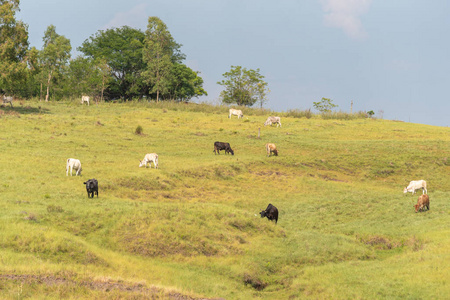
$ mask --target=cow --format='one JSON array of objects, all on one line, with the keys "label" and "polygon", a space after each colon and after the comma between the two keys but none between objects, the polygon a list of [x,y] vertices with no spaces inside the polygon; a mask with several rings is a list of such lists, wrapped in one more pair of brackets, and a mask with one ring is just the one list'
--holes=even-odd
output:
[{"label": "cow", "polygon": [[229,118],[231,119],[232,114],[233,115],[235,115],[239,118],[237,119],[242,118],[243,118],[243,115],[242,110],[233,109],[229,109]]},{"label": "cow", "polygon": [[151,169],[152,165],[151,164],[152,161],[156,169],[158,168],[158,155],[155,153],[149,153],[148,155],[147,153],[142,161],[140,161],[139,167],[145,166],[146,168],[148,163],[149,164]]},{"label": "cow", "polygon": [[80,160],[72,158],[68,158],[70,159],[67,159],[66,168],[66,176],[68,176],[69,168],[70,170],[70,174],[72,177],[72,171],[75,170],[76,172],[76,176],[79,175],[81,176],[81,173],[82,169]]},{"label": "cow", "polygon": [[429,197],[427,194],[423,194],[419,196],[418,200],[416,205],[414,205],[415,209],[415,212],[421,211],[426,207],[428,211],[430,208]]},{"label": "cow", "polygon": [[81,104],[84,104],[84,102],[87,102],[88,107],[90,103],[90,97],[88,96],[82,96],[81,100]]},{"label": "cow", "polygon": [[214,150],[213,152],[220,155],[220,150],[225,150],[225,154],[232,153],[230,154],[234,155],[234,151],[231,148],[229,143],[220,142],[216,141],[214,144]]},{"label": "cow", "polygon": [[268,158],[271,154],[272,153],[276,156],[278,156],[278,151],[275,144],[271,143],[267,143],[265,146],[267,153]]},{"label": "cow", "polygon": [[7,96],[3,95],[3,105],[7,103],[8,103],[12,106],[10,107],[13,107],[12,101],[13,103],[13,97],[9,96]]},{"label": "cow", "polygon": [[267,217],[269,221],[270,220],[275,220],[276,225],[277,224],[278,216],[278,209],[274,206],[271,204],[269,204],[267,208],[264,210],[260,212],[261,218]]},{"label": "cow", "polygon": [[94,193],[98,196],[98,181],[94,178],[89,180],[83,183],[86,185],[86,189],[88,194],[88,198],[94,198]]},{"label": "cow", "polygon": [[407,187],[406,188],[405,187],[403,192],[406,194],[408,192],[412,192],[412,196],[414,194],[416,190],[422,189],[424,195],[425,194],[427,193],[426,181],[424,180],[419,180],[417,181],[411,181]]},{"label": "cow", "polygon": [[281,121],[280,117],[274,116],[269,116],[267,120],[265,121],[264,126],[270,125],[268,126],[270,126],[274,123],[278,124],[277,125],[277,129],[279,125],[281,128]]}]

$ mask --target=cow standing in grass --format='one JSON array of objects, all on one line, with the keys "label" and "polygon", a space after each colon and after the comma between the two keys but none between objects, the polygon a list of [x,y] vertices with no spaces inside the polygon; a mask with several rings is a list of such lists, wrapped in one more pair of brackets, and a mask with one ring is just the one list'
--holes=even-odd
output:
[{"label": "cow standing in grass", "polygon": [[7,103],[8,103],[12,106],[10,107],[13,107],[12,103],[13,101],[13,97],[9,96],[7,96],[3,95],[3,105]]},{"label": "cow standing in grass", "polygon": [[266,209],[260,212],[261,218],[267,217],[269,221],[270,220],[274,220],[277,225],[278,215],[278,209],[274,206],[271,204],[270,203]]},{"label": "cow standing in grass", "polygon": [[276,156],[278,156],[278,151],[275,144],[271,143],[267,143],[265,146],[267,153],[268,158],[271,154],[272,153]]},{"label": "cow standing in grass", "polygon": [[235,115],[239,118],[237,119],[242,118],[243,118],[243,115],[242,110],[233,109],[229,109],[229,117],[230,119],[232,115]]},{"label": "cow standing in grass", "polygon": [[80,160],[72,158],[68,158],[66,164],[66,175],[67,177],[70,169],[70,176],[72,176],[72,171],[75,170],[76,172],[76,176],[79,175],[81,176],[81,173],[82,169]]},{"label": "cow standing in grass", "polygon": [[270,125],[268,126],[270,126],[274,123],[278,124],[277,125],[277,127],[281,126],[281,118],[276,116],[271,116],[265,121],[264,126]]},{"label": "cow standing in grass", "polygon": [[422,211],[426,206],[427,210],[431,209],[429,208],[430,206],[429,197],[427,194],[423,194],[419,196],[418,200],[416,205],[414,205],[415,209],[415,212]]},{"label": "cow standing in grass", "polygon": [[147,164],[149,164],[151,169],[151,163],[152,161],[156,169],[158,168],[158,155],[155,153],[149,153],[151,154],[146,154],[143,160],[141,161],[140,162],[139,167],[145,166],[146,168],[147,166]]},{"label": "cow standing in grass", "polygon": [[94,198],[94,193],[98,196],[98,181],[94,178],[89,180],[83,183],[86,185],[86,189],[88,194],[88,199],[89,197]]},{"label": "cow standing in grass", "polygon": [[82,104],[84,104],[85,101],[89,107],[90,101],[90,97],[88,96],[82,96],[81,103]]},{"label": "cow standing in grass", "polygon": [[231,148],[229,143],[221,142],[216,141],[214,144],[214,150],[213,152],[220,155],[220,151],[223,150],[225,150],[225,154],[232,153],[230,154],[234,155],[234,151]]},{"label": "cow standing in grass", "polygon": [[416,190],[422,189],[423,190],[423,194],[426,194],[427,192],[427,185],[425,180],[420,180],[416,181],[411,181],[407,187],[403,189],[405,194],[408,192],[412,192],[412,194],[414,194]]}]

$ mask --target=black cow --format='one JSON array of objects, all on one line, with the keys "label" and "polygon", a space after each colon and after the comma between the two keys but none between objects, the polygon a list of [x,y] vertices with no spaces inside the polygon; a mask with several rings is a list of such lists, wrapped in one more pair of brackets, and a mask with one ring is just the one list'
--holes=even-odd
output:
[{"label": "black cow", "polygon": [[230,154],[234,155],[234,151],[231,148],[229,143],[219,142],[216,141],[214,144],[214,151],[212,151],[216,154],[220,154],[220,150],[225,150],[225,154],[232,153]]},{"label": "black cow", "polygon": [[278,216],[278,209],[274,206],[271,204],[270,203],[266,209],[260,212],[261,218],[266,217],[269,219],[267,220],[275,220],[276,225],[277,224]]},{"label": "black cow", "polygon": [[98,196],[98,181],[94,178],[95,179],[90,179],[83,183],[86,185],[86,189],[88,194],[88,197],[94,197],[94,193]]}]

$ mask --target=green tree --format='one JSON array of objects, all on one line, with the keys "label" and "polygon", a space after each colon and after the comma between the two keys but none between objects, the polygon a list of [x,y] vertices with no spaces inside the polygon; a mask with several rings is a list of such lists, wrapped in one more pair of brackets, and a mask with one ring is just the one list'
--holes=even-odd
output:
[{"label": "green tree", "polygon": [[145,40],[143,52],[143,59],[147,66],[143,75],[145,82],[152,86],[151,92],[156,94],[156,101],[159,101],[160,94],[164,94],[168,92],[171,76],[171,71],[174,63],[179,63],[184,59],[184,55],[179,51],[180,45],[176,43],[169,31],[165,23],[157,17],[149,17],[147,29],[145,33]]},{"label": "green tree", "polygon": [[226,78],[218,83],[226,88],[221,93],[222,103],[232,104],[234,103],[241,105],[252,106],[259,100],[261,104],[267,100],[266,96],[268,92],[267,83],[263,80],[264,76],[260,74],[260,69],[252,70],[253,69],[248,70],[239,66],[231,66],[231,70],[222,75]]},{"label": "green tree", "polygon": [[185,65],[184,64],[174,63],[171,69],[170,82],[168,86],[169,93],[171,98],[175,100],[182,101],[189,101],[192,97],[197,97],[208,94],[203,88],[203,79],[197,75],[199,73],[194,71]]},{"label": "green tree", "polygon": [[328,98],[322,98],[321,101],[315,102],[313,102],[313,106],[314,108],[322,113],[329,113],[334,108],[338,106],[332,102],[334,101]]},{"label": "green tree", "polygon": [[27,53],[29,45],[28,40],[28,29],[27,25],[20,21],[17,21],[15,17],[16,12],[19,11],[19,0],[0,0],[0,88],[3,92],[13,94],[24,93],[23,90],[26,85],[26,81],[28,77],[28,72]]},{"label": "green tree", "polygon": [[143,45],[145,36],[143,32],[139,30],[125,26],[120,28],[109,29],[104,31],[99,31],[88,39],[83,42],[82,46],[78,48],[83,54],[95,60],[102,71],[104,83],[104,87],[109,98],[139,97],[148,94],[148,88],[144,83],[141,74],[145,67],[142,54]]},{"label": "green tree", "polygon": [[43,67],[43,71],[47,76],[47,90],[46,94],[45,101],[49,101],[49,96],[50,86],[53,78],[59,75],[61,75],[70,58],[70,53],[71,49],[70,40],[61,35],[56,33],[56,29],[54,25],[49,25],[47,29],[44,34],[43,40],[44,44],[40,54],[41,62]]}]

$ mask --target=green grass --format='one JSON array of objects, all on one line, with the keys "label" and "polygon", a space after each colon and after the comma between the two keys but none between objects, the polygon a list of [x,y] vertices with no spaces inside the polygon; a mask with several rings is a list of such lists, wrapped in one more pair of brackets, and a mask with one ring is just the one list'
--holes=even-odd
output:
[{"label": "green grass", "polygon": [[[450,201],[450,129],[446,128],[365,118],[360,116],[338,115],[331,119],[298,111],[281,113],[283,127],[264,127],[263,123],[271,111],[243,108],[245,119],[228,118],[227,107],[178,103],[104,103],[87,107],[73,101],[50,103],[30,101],[0,110],[0,299],[127,299],[168,298],[183,295],[194,297],[222,297],[228,299],[288,299],[301,298],[324,299],[386,298],[393,299],[446,299],[450,294]],[[417,195],[402,193],[409,180],[427,179],[431,211],[413,213]],[[82,177],[65,176],[65,160],[70,157],[80,159],[83,167]],[[277,206],[280,213],[278,225],[260,218],[258,213],[269,204]],[[159,154],[159,169],[139,168],[139,160],[152,151]],[[99,198],[88,198],[83,181],[95,177],[99,182]],[[229,142],[236,155],[213,155],[214,141]],[[279,157],[266,157],[264,144],[274,142],[279,150]]]}]

